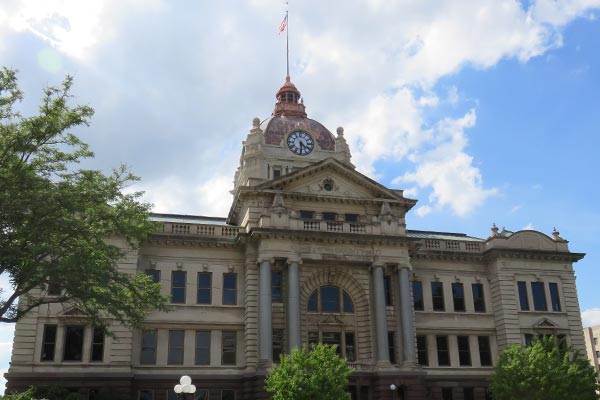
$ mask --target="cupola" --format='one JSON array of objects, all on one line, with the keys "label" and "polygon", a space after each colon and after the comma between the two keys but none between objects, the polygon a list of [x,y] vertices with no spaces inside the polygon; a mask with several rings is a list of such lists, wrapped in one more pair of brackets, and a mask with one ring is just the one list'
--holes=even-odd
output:
[{"label": "cupola", "polygon": [[296,86],[292,83],[289,75],[287,74],[285,82],[276,94],[277,101],[275,105],[275,108],[272,114],[274,116],[289,116],[306,118],[307,116],[301,95]]}]

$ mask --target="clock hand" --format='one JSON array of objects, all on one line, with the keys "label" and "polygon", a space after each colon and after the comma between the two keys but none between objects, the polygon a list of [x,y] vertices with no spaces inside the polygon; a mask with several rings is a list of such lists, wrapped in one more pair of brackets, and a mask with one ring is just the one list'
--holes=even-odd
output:
[{"label": "clock hand", "polygon": [[304,151],[302,150],[306,147],[302,141],[299,141],[300,149],[302,153]]}]

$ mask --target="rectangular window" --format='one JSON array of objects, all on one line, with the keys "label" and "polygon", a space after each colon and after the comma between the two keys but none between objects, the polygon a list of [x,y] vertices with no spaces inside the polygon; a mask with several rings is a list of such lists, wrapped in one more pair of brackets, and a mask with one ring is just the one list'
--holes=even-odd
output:
[{"label": "rectangular window", "polygon": [[355,346],[354,333],[350,333],[349,332],[345,333],[345,353],[347,361],[352,362],[356,361],[356,351]]},{"label": "rectangular window", "polygon": [[84,330],[84,326],[67,326],[65,333],[65,344],[63,356],[63,361],[82,361]]},{"label": "rectangular window", "polygon": [[54,361],[56,344],[57,326],[55,325],[45,325],[44,327],[42,348],[41,361]]},{"label": "rectangular window", "polygon": [[424,335],[417,335],[416,340],[417,338],[417,348],[418,364],[420,365],[427,366],[429,365],[428,358],[427,341],[427,337]]},{"label": "rectangular window", "polygon": [[222,365],[236,365],[236,331],[222,331]]},{"label": "rectangular window", "polygon": [[223,389],[225,390],[222,390],[221,400],[235,400],[235,391],[233,390],[229,390]]},{"label": "rectangular window", "polygon": [[433,309],[435,311],[444,311],[445,309],[444,303],[443,282],[431,282],[432,297]]},{"label": "rectangular window", "polygon": [[237,305],[237,273],[224,273],[223,276],[223,305]]},{"label": "rectangular window", "polygon": [[198,272],[198,281],[197,304],[212,304],[212,290],[211,292],[212,284],[212,272]]},{"label": "rectangular window", "polygon": [[597,345],[598,343],[598,338],[594,337],[593,339],[594,345]]},{"label": "rectangular window", "polygon": [[308,342],[309,348],[314,345],[317,345],[319,342],[319,333],[315,331],[311,331],[313,332],[308,332]]},{"label": "rectangular window", "polygon": [[337,214],[332,212],[323,212],[322,215],[322,219],[326,221],[335,221],[337,218]]},{"label": "rectangular window", "polygon": [[471,361],[469,341],[469,336],[457,336],[457,340],[459,357],[459,362],[461,366],[471,366]]},{"label": "rectangular window", "polygon": [[472,285],[472,289],[474,309],[475,312],[484,312],[486,311],[484,295],[483,284],[479,283],[473,283]]},{"label": "rectangular window", "polygon": [[568,346],[566,338],[566,335],[562,334],[560,334],[556,336],[558,346],[561,351],[566,351],[568,350]]},{"label": "rectangular window", "polygon": [[490,339],[488,336],[478,336],[479,352],[480,356],[480,360],[481,366],[491,366],[492,364],[491,354]]},{"label": "rectangular window", "polygon": [[279,363],[280,357],[283,353],[283,340],[284,331],[281,329],[273,329],[272,336],[272,357],[274,362]]},{"label": "rectangular window", "polygon": [[464,387],[463,390],[463,396],[464,400],[473,400],[475,399],[474,392],[474,388],[472,387]]},{"label": "rectangular window", "polygon": [[182,365],[184,360],[184,343],[185,331],[181,330],[170,330],[169,333],[168,359],[168,365]]},{"label": "rectangular window", "polygon": [[280,168],[275,168],[274,166],[273,171],[273,179],[279,178],[281,176],[281,172],[282,172]]},{"label": "rectangular window", "polygon": [[142,334],[142,351],[141,358],[140,362],[147,365],[156,364],[156,333],[155,329],[150,331],[144,331]]},{"label": "rectangular window", "polygon": [[171,292],[171,302],[173,303],[184,304],[186,295],[186,271],[172,271]]},{"label": "rectangular window", "polygon": [[272,271],[271,276],[271,283],[272,303],[282,303],[282,271]]},{"label": "rectangular window", "polygon": [[438,366],[450,366],[450,359],[448,345],[448,336],[436,336],[437,353],[438,359]]},{"label": "rectangular window", "polygon": [[145,390],[140,390],[139,395],[139,400],[153,400],[154,398],[153,394],[154,394],[153,390],[143,389]]},{"label": "rectangular window", "polygon": [[210,365],[211,336],[211,331],[196,331],[195,350],[195,365]]},{"label": "rectangular window", "polygon": [[141,364],[148,365],[154,365],[156,362],[156,354],[157,334],[157,330],[149,330],[147,331],[143,331],[142,336],[141,360]]},{"label": "rectangular window", "polygon": [[209,400],[209,390],[205,389],[198,389],[195,393],[193,398],[195,399],[193,400]]},{"label": "rectangular window", "polygon": [[384,292],[385,302],[386,306],[390,306],[392,305],[391,286],[391,278],[389,275],[385,275],[387,276],[384,276]]},{"label": "rectangular window", "polygon": [[173,389],[168,389],[167,392],[167,400],[180,400],[179,394],[175,393]]},{"label": "rectangular window", "polygon": [[517,282],[518,286],[518,292],[519,296],[520,308],[523,311],[528,311],[530,310],[528,298],[526,282],[522,281],[518,281],[520,282]]},{"label": "rectangular window", "polygon": [[531,345],[533,341],[534,337],[532,334],[526,334],[524,335],[525,341],[525,346],[527,347]]},{"label": "rectangular window", "polygon": [[300,218],[303,219],[314,219],[315,214],[314,211],[300,210]]},{"label": "rectangular window", "polygon": [[160,270],[152,269],[147,269],[149,270],[145,270],[145,274],[151,277],[154,284],[155,283],[160,283]]},{"label": "rectangular window", "polygon": [[413,297],[413,302],[414,310],[424,310],[423,293],[422,282],[420,281],[413,281],[412,283]]},{"label": "rectangular window", "polygon": [[92,339],[90,359],[91,362],[99,362],[103,361],[104,344],[105,336],[105,332],[104,328],[99,327],[95,327],[93,330]]},{"label": "rectangular window", "polygon": [[453,400],[453,389],[450,387],[446,387],[442,388],[442,400]]},{"label": "rectangular window", "polygon": [[533,299],[534,307],[535,311],[547,311],[547,305],[546,300],[544,282],[531,282],[532,295]]},{"label": "rectangular window", "polygon": [[388,338],[389,356],[391,364],[395,364],[396,363],[395,342],[395,337],[394,332],[388,332]]},{"label": "rectangular window", "polygon": [[336,349],[338,356],[341,356],[341,344],[342,346],[341,339],[341,333],[337,332],[323,332],[322,335],[322,343],[330,346],[335,345],[337,346]]},{"label": "rectangular window", "polygon": [[465,307],[464,288],[462,283],[452,283],[452,290],[454,309],[455,312],[465,312]]},{"label": "rectangular window", "polygon": [[549,288],[552,307],[553,312],[560,312],[561,310],[561,306],[559,294],[558,287],[557,283],[549,283]]},{"label": "rectangular window", "polygon": [[359,218],[359,215],[357,214],[347,214],[349,213],[345,214],[345,221],[348,222],[358,222]]}]

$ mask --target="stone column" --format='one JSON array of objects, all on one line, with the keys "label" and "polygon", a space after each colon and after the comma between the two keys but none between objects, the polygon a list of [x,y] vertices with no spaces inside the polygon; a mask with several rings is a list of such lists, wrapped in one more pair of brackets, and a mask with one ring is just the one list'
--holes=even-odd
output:
[{"label": "stone column", "polygon": [[271,273],[271,264],[273,260],[264,260],[260,262],[259,275],[259,363],[270,365],[272,362],[272,306]]},{"label": "stone column", "polygon": [[288,284],[287,307],[287,321],[288,335],[289,351],[290,355],[294,348],[299,349],[301,348],[301,323],[300,300],[299,266],[302,262],[298,260],[288,260]]},{"label": "stone column", "polygon": [[414,313],[411,292],[410,281],[409,277],[410,267],[406,265],[398,267],[399,278],[400,307],[400,315],[396,316],[401,320],[403,345],[404,363],[408,365],[416,365],[415,332],[414,334],[413,313]]},{"label": "stone column", "polygon": [[376,340],[376,359],[378,364],[390,364],[388,340],[388,333],[386,315],[386,309],[384,285],[383,265],[373,265],[372,269],[372,273],[374,297],[374,309]]}]

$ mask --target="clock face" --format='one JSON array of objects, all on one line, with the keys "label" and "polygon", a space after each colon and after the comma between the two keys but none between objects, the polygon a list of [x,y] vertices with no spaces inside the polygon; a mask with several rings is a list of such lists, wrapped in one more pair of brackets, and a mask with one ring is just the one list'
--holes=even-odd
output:
[{"label": "clock face", "polygon": [[288,136],[287,143],[290,150],[294,153],[302,156],[307,155],[312,152],[314,146],[314,142],[311,136],[307,133],[303,131],[294,131]]}]

